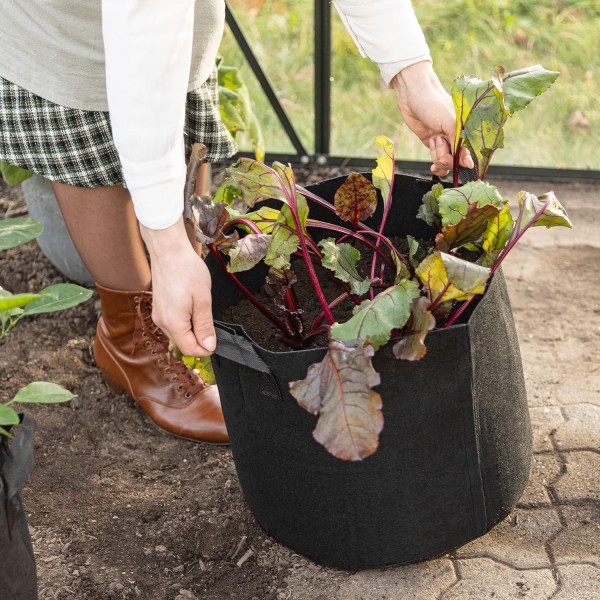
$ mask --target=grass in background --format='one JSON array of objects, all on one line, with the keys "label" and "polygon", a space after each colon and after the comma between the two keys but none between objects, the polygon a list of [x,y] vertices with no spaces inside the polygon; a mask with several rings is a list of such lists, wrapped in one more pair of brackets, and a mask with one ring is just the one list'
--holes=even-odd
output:
[{"label": "grass in background", "polygon": [[[479,2],[475,0],[415,0],[413,4],[430,46],[436,71],[448,90],[455,76],[466,74],[487,78],[493,65],[500,64],[512,70],[540,62],[546,68],[561,71],[561,76],[548,92],[536,100],[524,115],[518,114],[506,127],[506,150],[498,150],[493,164],[502,164],[600,169],[600,159],[597,149],[600,142],[600,7],[597,0],[561,0]],[[303,142],[312,151],[314,137],[312,0],[230,0],[230,4]],[[398,159],[428,160],[428,151],[403,124],[392,92],[384,88],[375,65],[362,59],[333,9],[332,119],[331,154],[346,156],[375,156],[374,136],[383,133],[394,140]],[[227,30],[220,50],[228,63],[240,66],[247,82],[264,132],[267,152],[294,152],[292,147],[229,31]]]}]

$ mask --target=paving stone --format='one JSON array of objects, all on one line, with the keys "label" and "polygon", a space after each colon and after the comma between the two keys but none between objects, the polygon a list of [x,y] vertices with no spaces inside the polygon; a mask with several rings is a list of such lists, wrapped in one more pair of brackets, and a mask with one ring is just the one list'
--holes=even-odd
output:
[{"label": "paving stone", "polygon": [[549,454],[539,454],[533,456],[529,480],[526,488],[522,496],[519,501],[520,505],[535,504],[550,504],[551,500],[548,494],[547,485],[556,481],[560,474],[561,465],[555,455]]},{"label": "paving stone", "polygon": [[550,435],[560,426],[564,424],[564,419],[560,407],[556,406],[542,406],[538,407],[530,407],[530,416],[532,425],[533,441],[533,452],[553,451],[553,447]]},{"label": "paving stone", "polygon": [[[575,368],[564,372],[560,387],[557,391],[557,399],[559,404],[563,405],[587,403],[600,406],[600,370],[596,365],[592,366],[588,364],[588,368]],[[597,350],[595,355],[593,360],[597,360]],[[572,360],[568,362],[573,366]],[[577,394],[572,391],[577,389]]]},{"label": "paving stone", "polygon": [[557,397],[559,382],[553,374],[549,377],[548,373],[543,373],[536,368],[526,367],[524,358],[524,373],[527,397],[529,407],[537,407],[558,406],[560,405]]},{"label": "paving stone", "polygon": [[538,508],[534,509],[516,509],[509,516],[486,535],[470,543],[456,551],[458,558],[465,557],[488,556],[511,564],[520,569],[550,567],[551,563],[545,549],[545,544],[551,536],[560,530],[561,525],[557,512],[550,508]]},{"label": "paving stone", "polygon": [[[527,402],[530,407],[549,406],[559,406],[558,397],[557,398],[560,382],[555,373],[549,372],[547,365],[548,357],[544,356],[539,356],[539,349],[536,345],[536,349],[527,353],[523,351],[529,346],[524,346],[521,334],[519,334],[519,341],[521,345],[521,352],[523,355],[523,373],[525,377],[525,388],[527,392]],[[533,339],[526,338],[527,342],[535,343]]]},{"label": "paving stone", "polygon": [[553,578],[551,569],[540,569],[520,571],[495,562],[490,559],[480,558],[479,559],[457,560],[461,580],[447,592],[441,596],[441,600],[545,600],[550,598],[555,591],[557,586]]},{"label": "paving stone", "polygon": [[567,471],[553,486],[559,500],[563,502],[576,501],[592,499],[600,500],[600,454],[588,451],[582,451],[580,452],[568,452],[564,454],[566,462]]},{"label": "paving stone", "polygon": [[560,590],[551,600],[597,600],[600,596],[600,569],[590,565],[577,565],[561,566],[558,570],[562,586]]},{"label": "paving stone", "polygon": [[363,571],[348,577],[344,583],[340,586],[335,600],[428,600],[439,597],[441,593],[450,588],[456,580],[451,560],[444,558],[422,563],[393,568]]},{"label": "paving stone", "polygon": [[600,448],[600,406],[589,404],[576,404],[567,406],[563,409],[566,420],[556,427],[556,437],[557,445],[562,449]]},{"label": "paving stone", "polygon": [[557,564],[562,564],[570,562],[592,562],[600,566],[600,507],[590,505],[588,506],[561,506],[560,510],[566,523],[564,527],[550,545],[552,553]]}]

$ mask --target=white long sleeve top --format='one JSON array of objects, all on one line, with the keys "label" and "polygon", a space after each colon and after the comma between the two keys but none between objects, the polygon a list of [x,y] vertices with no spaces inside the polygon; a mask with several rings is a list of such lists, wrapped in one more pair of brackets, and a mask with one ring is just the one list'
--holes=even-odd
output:
[{"label": "white long sleeve top", "polygon": [[[191,62],[195,0],[178,0],[172,3],[161,0],[102,0],[102,25],[105,53],[107,94],[114,140],[122,163],[126,183],[131,193],[137,218],[144,225],[152,229],[161,229],[173,225],[182,214],[185,167],[182,133],[185,113],[185,101]],[[402,69],[416,62],[429,59],[429,50],[409,0],[334,0],[335,6],[362,55],[379,64],[383,79],[387,84]]]}]

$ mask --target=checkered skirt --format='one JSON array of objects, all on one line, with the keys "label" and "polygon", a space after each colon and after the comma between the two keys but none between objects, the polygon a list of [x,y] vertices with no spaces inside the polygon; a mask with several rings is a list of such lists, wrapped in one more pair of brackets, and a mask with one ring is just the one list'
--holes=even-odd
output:
[{"label": "checkered skirt", "polygon": [[[117,152],[112,137],[108,112],[87,111],[64,107],[46,100],[0,77],[0,159],[12,165],[30,170],[50,180],[87,188],[123,184],[123,175]],[[193,143],[200,142],[208,147],[207,162],[215,162],[231,156],[236,150],[235,143],[221,120],[219,108],[216,70],[202,86],[187,94],[186,121],[184,135],[188,154]]]}]

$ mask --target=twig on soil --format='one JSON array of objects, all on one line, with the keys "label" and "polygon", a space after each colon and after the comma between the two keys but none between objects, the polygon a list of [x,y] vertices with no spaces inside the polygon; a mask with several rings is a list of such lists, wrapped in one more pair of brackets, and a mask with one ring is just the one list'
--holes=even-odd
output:
[{"label": "twig on soil", "polygon": [[236,563],[237,567],[241,567],[250,557],[254,555],[254,552],[252,548],[249,548],[244,555],[240,558],[238,562]]},{"label": "twig on soil", "polygon": [[235,551],[229,553],[228,558],[234,559],[239,552],[240,552],[244,545],[247,539],[247,536],[243,535],[241,539],[236,548]]}]

